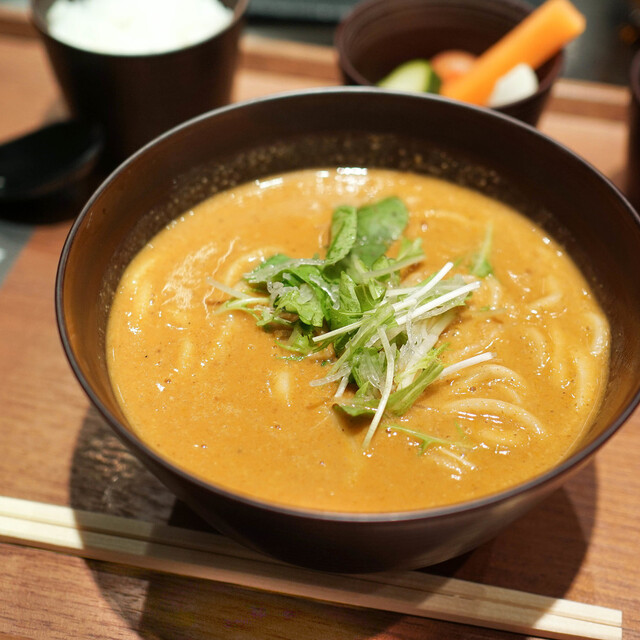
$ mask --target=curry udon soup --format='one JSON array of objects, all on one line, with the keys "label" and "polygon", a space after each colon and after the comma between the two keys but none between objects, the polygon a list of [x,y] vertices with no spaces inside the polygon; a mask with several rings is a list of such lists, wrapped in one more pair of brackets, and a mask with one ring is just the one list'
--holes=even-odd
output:
[{"label": "curry udon soup", "polygon": [[136,433],[163,456],[197,476],[232,491],[284,505],[321,510],[363,512],[413,510],[474,499],[526,481],[552,467],[574,450],[600,403],[607,376],[609,333],[607,321],[580,272],[560,246],[533,222],[498,201],[439,179],[394,171],[346,168],[300,171],[247,184],[214,196],[171,222],[140,251],[122,276],[110,313],[107,342],[110,375],[122,408]]}]

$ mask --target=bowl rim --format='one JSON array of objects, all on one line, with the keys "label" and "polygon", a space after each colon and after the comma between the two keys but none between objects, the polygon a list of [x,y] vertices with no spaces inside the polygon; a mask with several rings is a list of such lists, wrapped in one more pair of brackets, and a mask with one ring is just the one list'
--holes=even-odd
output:
[{"label": "bowl rim", "polygon": [[[384,6],[388,4],[389,0],[365,0],[354,6],[350,12],[338,23],[334,36],[334,46],[338,54],[338,64],[345,75],[354,79],[358,85],[368,87],[376,87],[380,90],[388,90],[377,87],[376,83],[368,79],[355,67],[351,58],[346,52],[347,31],[351,26],[351,22],[379,5]],[[547,60],[545,64],[553,63],[548,72],[539,82],[537,90],[529,96],[495,107],[484,106],[484,108],[503,113],[528,104],[549,91],[561,74],[565,63],[565,48],[563,48]],[[501,4],[507,5],[517,9],[528,10],[529,15],[536,8],[522,0],[502,0]],[[415,0],[407,0],[419,7],[419,3]]]},{"label": "bowl rim", "polygon": [[[537,488],[551,483],[573,470],[577,470],[608,440],[619,430],[640,403],[640,387],[611,423],[587,446],[573,453],[548,470],[520,484],[477,498],[447,505],[403,511],[375,512],[357,512],[317,510],[274,503],[237,492],[199,477],[177,465],[154,449],[118,420],[107,408],[89,383],[73,351],[64,312],[64,286],[68,260],[76,235],[99,197],[120,175],[143,158],[151,148],[161,144],[183,130],[231,111],[251,109],[255,105],[295,100],[312,100],[320,95],[332,95],[343,98],[350,95],[381,95],[379,90],[356,86],[352,87],[325,87],[283,92],[255,98],[214,109],[184,122],[160,135],[139,149],[111,172],[93,193],[71,226],[63,246],[56,273],[55,288],[55,307],[56,323],[64,351],[74,374],[92,404],[120,438],[135,450],[140,449],[157,465],[165,468],[185,481],[225,499],[265,511],[300,518],[349,524],[402,522],[443,519],[469,513],[512,500]],[[538,139],[593,175],[599,184],[613,191],[640,230],[640,216],[614,183],[586,160],[561,143],[542,133],[533,126],[502,113],[435,95],[388,91],[389,96],[397,95],[405,99],[446,103],[451,110],[474,111],[480,119],[502,119],[507,126],[519,128],[524,135]]]},{"label": "bowl rim", "polygon": [[169,56],[177,55],[208,44],[221,38],[234,29],[245,17],[250,0],[238,0],[234,6],[232,19],[225,27],[200,40],[182,47],[148,53],[127,53],[121,54],[117,53],[83,48],[67,41],[58,38],[51,34],[48,23],[42,11],[35,6],[41,4],[36,0],[28,0],[30,22],[42,38],[47,38],[61,46],[82,54],[119,60],[145,60],[158,59]]},{"label": "bowl rim", "polygon": [[637,103],[640,103],[640,51],[637,51],[633,56],[630,68],[629,81],[631,92],[631,99]]}]

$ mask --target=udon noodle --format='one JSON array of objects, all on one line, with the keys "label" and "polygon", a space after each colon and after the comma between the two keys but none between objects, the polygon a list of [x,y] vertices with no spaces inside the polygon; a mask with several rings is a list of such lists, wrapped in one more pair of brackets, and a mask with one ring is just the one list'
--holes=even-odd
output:
[{"label": "udon noodle", "polygon": [[[126,270],[112,305],[107,338],[107,354],[112,383],[133,430],[160,454],[199,477],[236,492],[285,505],[335,511],[382,512],[426,508],[477,498],[526,481],[555,465],[575,448],[597,409],[607,380],[609,325],[582,275],[562,248],[538,226],[505,205],[467,189],[434,178],[385,170],[328,169],[301,171],[248,184],[217,195],[173,221],[143,248]],[[393,195],[402,199],[411,214],[406,237],[422,238],[425,260],[404,270],[402,287],[416,284],[451,260],[464,280],[481,282],[439,339],[445,369],[403,416],[385,416],[369,447],[361,449],[368,420],[347,417],[334,407],[336,391],[352,394],[352,384],[312,385],[336,358],[328,349],[301,359],[279,346],[280,331],[264,331],[249,314],[220,308],[229,295],[211,282],[233,291],[243,290],[243,275],[277,252],[298,258],[325,255],[332,210],[340,204],[360,205]],[[489,224],[493,230],[490,260],[493,272],[480,279],[469,274],[469,259],[483,242]],[[492,354],[486,360],[459,370],[448,366],[480,354]],[[418,441],[410,432],[426,433],[428,440]]]}]

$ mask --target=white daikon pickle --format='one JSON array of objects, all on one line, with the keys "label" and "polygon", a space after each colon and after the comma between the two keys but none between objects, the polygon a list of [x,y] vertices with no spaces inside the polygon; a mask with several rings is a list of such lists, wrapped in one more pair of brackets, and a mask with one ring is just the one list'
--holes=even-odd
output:
[{"label": "white daikon pickle", "polygon": [[487,106],[494,108],[503,106],[526,98],[534,94],[537,90],[539,85],[537,76],[532,67],[522,62],[514,67],[502,77],[497,80],[488,101]]}]

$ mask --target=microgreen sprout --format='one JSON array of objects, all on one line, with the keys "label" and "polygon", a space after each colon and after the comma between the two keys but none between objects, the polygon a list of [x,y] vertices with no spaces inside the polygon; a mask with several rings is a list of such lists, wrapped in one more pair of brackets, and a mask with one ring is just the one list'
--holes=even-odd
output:
[{"label": "microgreen sprout", "polygon": [[482,245],[479,251],[473,256],[470,268],[471,274],[481,278],[487,277],[488,275],[493,274],[493,268],[489,260],[489,256],[491,252],[493,237],[493,225],[489,224],[487,227]]},{"label": "microgreen sprout", "polygon": [[432,445],[438,445],[448,447],[471,448],[468,444],[458,441],[453,441],[431,435],[405,427],[397,425],[387,425],[385,429],[400,432],[401,432],[418,441],[419,443],[419,454],[424,454],[427,448]]}]

